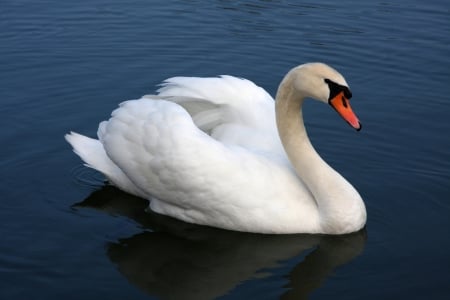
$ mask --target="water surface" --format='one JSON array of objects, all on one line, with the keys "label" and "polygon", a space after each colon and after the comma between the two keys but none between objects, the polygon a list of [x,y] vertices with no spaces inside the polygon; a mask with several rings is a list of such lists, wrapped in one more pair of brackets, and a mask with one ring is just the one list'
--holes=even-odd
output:
[{"label": "water surface", "polygon": [[[446,1],[338,1],[150,1],[36,1],[3,1],[0,11],[0,139],[1,168],[0,235],[0,299],[10,299],[151,298],[296,299],[308,297],[312,299],[447,299],[450,293],[450,201],[450,124],[448,120],[450,85],[450,8]],[[62,136],[71,129],[94,137],[98,124],[122,101],[151,93],[162,79],[177,75],[208,76],[227,74],[249,78],[273,95],[283,75],[293,66],[310,61],[324,61],[344,73],[354,95],[352,105],[363,123],[363,131],[356,133],[328,108],[318,103],[306,103],[305,119],[311,139],[321,155],[360,191],[369,210],[366,230],[354,235],[339,237],[313,236],[265,236],[235,233],[190,225],[143,213],[145,201],[104,186],[100,175],[83,167]]]}]

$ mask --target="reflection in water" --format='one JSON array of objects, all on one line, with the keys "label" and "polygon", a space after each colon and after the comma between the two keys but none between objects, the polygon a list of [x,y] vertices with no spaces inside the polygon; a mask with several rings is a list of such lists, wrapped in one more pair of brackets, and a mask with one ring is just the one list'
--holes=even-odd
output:
[{"label": "reflection in water", "polygon": [[[100,190],[93,193],[76,207],[90,207],[131,218],[142,225],[146,231],[110,244],[107,251],[110,260],[116,264],[119,270],[129,281],[150,294],[165,299],[213,299],[226,294],[242,282],[253,279],[269,278],[276,269],[279,273],[280,267],[291,268],[288,274],[280,274],[289,281],[286,291],[280,298],[285,299],[305,299],[313,290],[317,289],[330,273],[337,267],[349,262],[363,250],[366,238],[365,230],[350,235],[340,236],[308,235],[263,235],[228,231],[185,223],[171,218],[144,211],[148,204],[146,200],[129,195],[109,186],[105,186]],[[310,252],[298,265],[290,266],[286,261],[300,256],[308,248]]]}]

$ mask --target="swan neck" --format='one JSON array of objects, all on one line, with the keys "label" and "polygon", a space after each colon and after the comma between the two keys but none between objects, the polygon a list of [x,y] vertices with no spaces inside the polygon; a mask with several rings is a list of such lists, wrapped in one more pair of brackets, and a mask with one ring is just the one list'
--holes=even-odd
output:
[{"label": "swan neck", "polygon": [[301,177],[302,172],[297,169],[297,165],[304,160],[305,150],[307,154],[312,153],[318,155],[315,151],[310,142],[304,125],[302,108],[305,97],[305,95],[294,88],[292,76],[287,75],[280,85],[277,93],[275,105],[276,121],[279,134],[281,140],[284,148],[291,162],[296,168],[297,174]]},{"label": "swan neck", "polygon": [[325,162],[315,150],[309,139],[304,125],[302,108],[305,97],[309,97],[308,93],[297,90],[293,83],[294,78],[288,73],[278,89],[275,106],[276,122],[280,138],[286,153],[298,176],[308,189],[317,205],[323,233],[345,233],[358,230],[364,226],[366,215],[365,207],[360,196],[351,184]]},{"label": "swan neck", "polygon": [[275,105],[275,110],[277,126],[280,138],[286,153],[297,174],[306,185],[316,200],[322,198],[320,186],[326,178],[331,177],[336,173],[320,156],[313,147],[308,136],[303,119],[303,103],[306,96],[302,93],[294,88],[291,77],[287,76],[283,81],[280,86],[277,93]]}]

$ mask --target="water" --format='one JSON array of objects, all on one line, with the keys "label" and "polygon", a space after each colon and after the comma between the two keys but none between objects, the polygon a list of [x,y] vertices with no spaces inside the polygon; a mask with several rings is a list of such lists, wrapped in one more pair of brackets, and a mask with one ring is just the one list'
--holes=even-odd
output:
[{"label": "water", "polygon": [[[102,297],[140,299],[249,299],[299,299],[308,297],[312,299],[447,299],[450,293],[450,234],[450,137],[449,107],[450,81],[450,8],[446,1],[319,1],[308,3],[296,1],[132,1],[33,1],[2,1],[0,12],[0,137],[1,173],[0,230],[0,299],[90,299]],[[273,94],[285,71],[308,60],[330,63],[345,75],[354,95],[352,104],[363,124],[363,130],[356,134],[329,109],[317,103],[307,103],[305,117],[311,139],[323,157],[358,188],[368,208],[368,223],[365,231],[345,237],[308,236],[264,236],[229,232],[185,224],[142,212],[147,202],[104,186],[101,175],[84,168],[62,137],[71,130],[94,136],[99,121],[105,119],[119,102],[152,92],[160,81],[174,75],[207,75],[230,74],[249,78]]]}]

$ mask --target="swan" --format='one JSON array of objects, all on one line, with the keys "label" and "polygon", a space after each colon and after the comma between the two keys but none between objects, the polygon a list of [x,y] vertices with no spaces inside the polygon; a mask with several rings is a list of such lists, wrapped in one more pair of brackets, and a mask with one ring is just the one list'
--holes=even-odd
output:
[{"label": "swan", "polygon": [[100,122],[96,140],[71,131],[65,137],[76,154],[90,167],[103,173],[111,184],[127,192],[150,200],[149,209],[157,213],[173,217],[186,222],[245,232],[276,234],[309,233],[314,234],[344,234],[360,230],[366,224],[366,210],[362,198],[353,186],[321,158],[310,142],[303,122],[302,105],[305,98],[312,98],[331,105],[346,122],[359,132],[361,125],[348,102],[352,95],[344,77],[333,68],[323,63],[307,63],[291,69],[280,83],[275,100],[263,89],[249,80],[228,76],[206,78],[190,77],[175,77],[165,80],[155,95],[146,95],[139,99],[126,101],[113,111],[109,120]]}]

